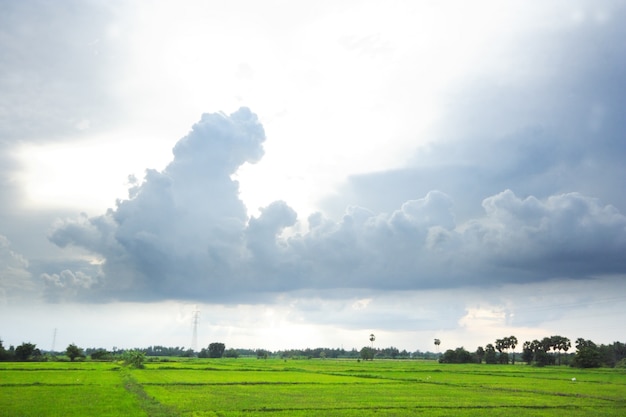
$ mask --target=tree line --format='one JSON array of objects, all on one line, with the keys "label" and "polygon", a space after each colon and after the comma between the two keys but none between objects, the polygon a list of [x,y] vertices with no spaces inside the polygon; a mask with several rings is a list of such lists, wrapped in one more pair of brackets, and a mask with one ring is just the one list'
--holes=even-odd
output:
[{"label": "tree line", "polygon": [[70,344],[64,352],[46,352],[39,349],[33,343],[24,343],[17,347],[4,348],[0,339],[0,361],[41,361],[59,359],[58,354],[66,357],[73,361],[88,358],[92,360],[114,360],[122,357],[128,352],[132,351],[141,352],[147,359],[161,357],[235,358],[240,357],[255,357],[261,359],[273,358],[288,359],[369,359],[377,358],[382,359],[436,359],[440,356],[432,352],[428,352],[400,350],[395,347],[379,348],[367,347],[360,351],[356,349],[330,348],[320,347],[316,348],[292,349],[273,351],[262,349],[226,348],[225,344],[220,342],[211,343],[206,347],[197,352],[191,349],[183,347],[169,347],[158,345],[150,346],[146,348],[118,349],[107,350],[103,348],[80,348],[74,344]]},{"label": "tree line", "polygon": [[[522,350],[519,356],[526,364],[538,366],[560,365],[564,362],[573,367],[587,368],[602,367],[626,367],[626,344],[619,342],[615,342],[609,345],[597,344],[590,340],[579,338],[575,341],[576,353],[567,354],[572,346],[570,339],[559,335],[555,335],[538,340],[526,341],[522,344]],[[439,359],[440,363],[483,363],[483,359],[486,364],[515,364],[517,354],[514,349],[519,345],[516,336],[508,336],[488,344],[484,347],[480,346],[473,352],[469,352],[462,347],[446,350]]]},{"label": "tree line", "polygon": [[[168,347],[156,345],[141,349],[137,348],[128,350],[115,348],[111,351],[101,348],[91,348],[83,349],[72,343],[61,354],[71,361],[84,359],[88,357],[92,360],[114,360],[121,359],[134,366],[139,366],[146,360],[164,360],[168,357],[233,358],[242,356],[263,359],[271,358],[290,359],[355,359],[362,360],[387,359],[438,359],[440,363],[464,363],[513,364],[519,359],[529,365],[541,366],[566,364],[571,366],[584,368],[601,367],[626,367],[626,344],[617,342],[607,345],[599,344],[579,337],[575,342],[576,353],[568,353],[572,346],[571,340],[558,334],[539,340],[525,341],[521,347],[521,352],[515,352],[519,345],[518,339],[514,336],[504,337],[470,352],[462,347],[446,350],[443,354],[428,352],[400,350],[392,346],[385,348],[376,348],[370,336],[371,345],[363,347],[360,351],[331,348],[314,348],[282,350],[272,352],[264,349],[226,349],[225,343],[215,342],[197,352],[183,347]],[[61,360],[56,352],[43,352],[31,343],[23,343],[16,347],[10,346],[7,350],[0,339],[0,361],[34,361]],[[435,344],[438,348],[442,341],[435,338]]]}]

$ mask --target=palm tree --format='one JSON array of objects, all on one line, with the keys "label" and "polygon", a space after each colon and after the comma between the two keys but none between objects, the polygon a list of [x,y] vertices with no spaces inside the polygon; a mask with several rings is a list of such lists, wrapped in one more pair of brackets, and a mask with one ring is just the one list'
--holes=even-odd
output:
[{"label": "palm tree", "polygon": [[374,334],[370,334],[369,339],[372,345],[372,350],[373,348],[373,342],[374,342],[376,338]]},{"label": "palm tree", "polygon": [[439,353],[439,347],[441,343],[440,339],[436,338],[434,339],[434,343],[436,347],[437,353]]},{"label": "palm tree", "polygon": [[495,349],[501,354],[504,349],[505,351],[506,345],[506,340],[504,339],[496,339],[495,342]]},{"label": "palm tree", "polygon": [[512,364],[515,364],[515,347],[517,346],[518,342],[517,338],[515,336],[511,336],[509,337],[508,338],[508,343],[509,347],[513,350],[512,360]]},{"label": "palm tree", "polygon": [[551,339],[553,344],[553,348],[554,350],[558,350],[558,364],[561,365],[561,350],[563,350],[567,352],[571,346],[571,344],[570,340],[566,337],[561,336],[557,335],[558,336],[552,336]]}]

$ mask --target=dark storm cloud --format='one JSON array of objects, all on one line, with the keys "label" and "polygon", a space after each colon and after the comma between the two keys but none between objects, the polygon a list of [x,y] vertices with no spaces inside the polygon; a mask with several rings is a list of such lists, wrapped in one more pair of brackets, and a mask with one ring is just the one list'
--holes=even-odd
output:
[{"label": "dark storm cloud", "polygon": [[339,222],[317,213],[309,217],[307,233],[282,232],[296,224],[297,213],[281,200],[262,209],[258,217],[248,218],[243,204],[238,197],[238,184],[230,178],[240,164],[257,161],[263,153],[264,131],[256,116],[245,107],[230,115],[206,114],[175,147],[173,161],[161,172],[150,170],[142,183],[131,189],[129,199],[118,202],[116,209],[98,217],[81,216],[58,224],[50,239],[59,246],[77,245],[104,259],[101,268],[43,274],[49,299],[65,297],[138,300],[157,299],[236,300],[256,294],[288,291],[343,288],[397,290],[519,283],[565,277],[572,278],[619,273],[626,271],[626,218],[614,207],[577,193],[554,195],[542,200],[532,196],[521,198],[508,189],[482,201],[482,214],[467,221],[456,221],[454,198],[440,191],[430,191],[424,197],[407,201],[390,213],[377,213],[361,207],[350,207]]}]

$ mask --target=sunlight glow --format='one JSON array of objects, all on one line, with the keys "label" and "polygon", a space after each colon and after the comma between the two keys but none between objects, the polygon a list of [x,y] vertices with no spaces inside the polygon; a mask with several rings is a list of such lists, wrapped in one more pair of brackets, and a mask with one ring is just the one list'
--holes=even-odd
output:
[{"label": "sunlight glow", "polygon": [[128,197],[128,176],[132,174],[141,180],[146,168],[157,168],[162,169],[169,160],[170,151],[166,146],[161,150],[147,146],[146,139],[128,133],[104,137],[92,137],[87,140],[73,141],[44,145],[30,145],[20,148],[16,156],[22,165],[22,170],[16,179],[23,184],[25,192],[24,206],[28,208],[73,208],[94,215],[100,214],[110,207],[114,207],[116,200]]}]

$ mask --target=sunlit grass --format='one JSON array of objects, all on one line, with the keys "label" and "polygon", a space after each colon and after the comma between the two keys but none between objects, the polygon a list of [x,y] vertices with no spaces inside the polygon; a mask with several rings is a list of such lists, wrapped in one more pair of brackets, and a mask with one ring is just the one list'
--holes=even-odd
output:
[{"label": "sunlit grass", "polygon": [[124,388],[119,366],[112,363],[84,362],[69,363],[63,362],[36,362],[8,363],[0,363],[0,416],[15,416],[34,417],[49,416],[80,417],[93,415],[104,416],[146,416],[134,395],[129,394]]},{"label": "sunlit grass", "polygon": [[239,358],[148,362],[145,369],[129,369],[115,363],[0,363],[0,416],[114,416],[256,416],[413,416],[497,416],[501,415],[530,416],[626,416],[626,372],[616,369],[583,370],[564,367],[535,368],[523,365],[446,365],[425,361],[285,360],[272,359],[262,360]]}]

